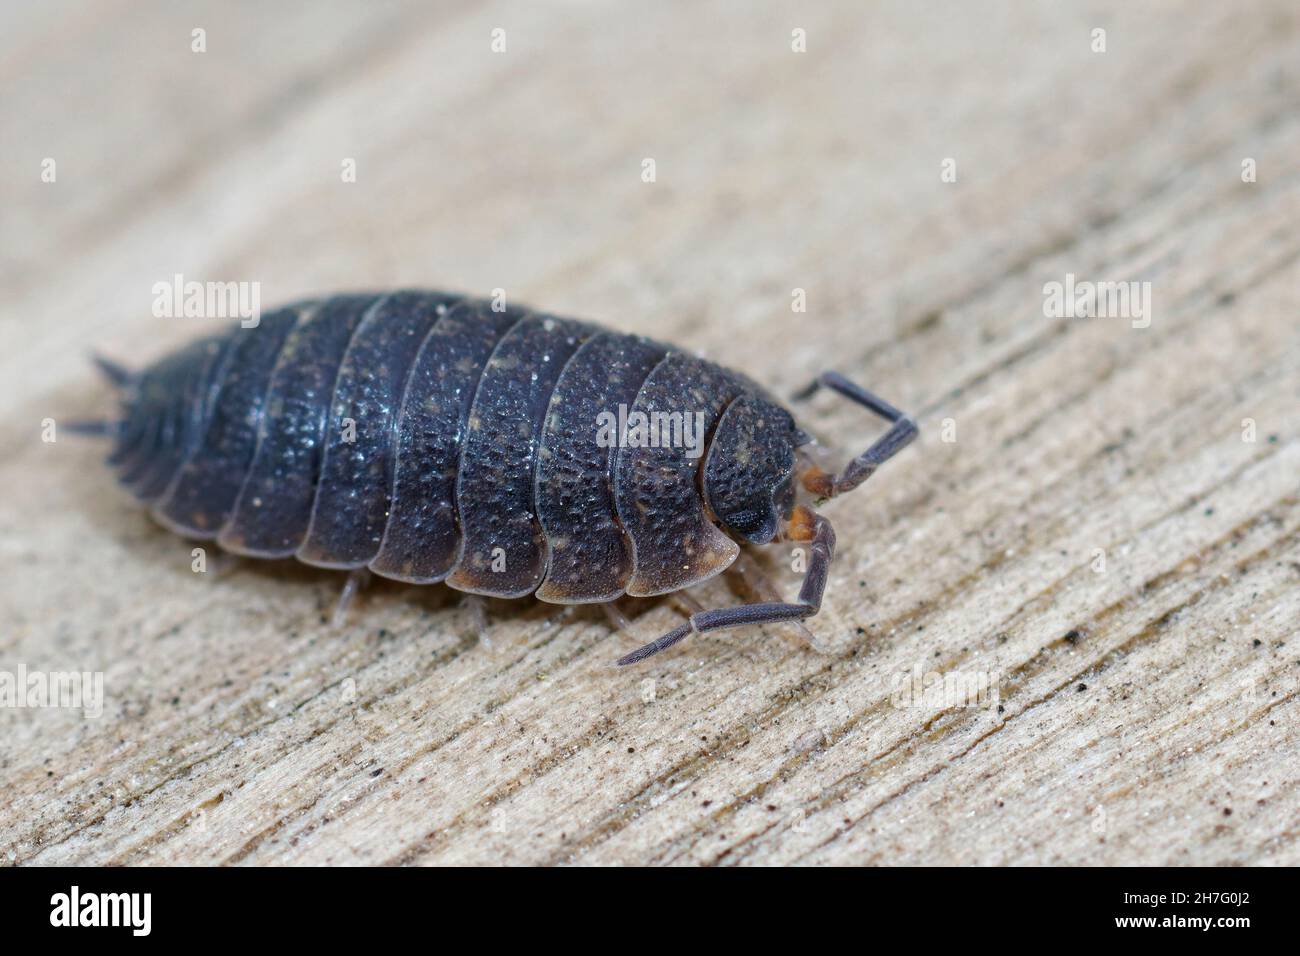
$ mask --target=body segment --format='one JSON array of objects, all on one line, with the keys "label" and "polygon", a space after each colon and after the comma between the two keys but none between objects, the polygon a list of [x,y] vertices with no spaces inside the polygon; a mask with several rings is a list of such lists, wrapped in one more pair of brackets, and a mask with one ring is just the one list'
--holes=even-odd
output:
[{"label": "body segment", "polygon": [[461,448],[481,374],[498,342],[523,315],[515,310],[495,312],[482,302],[462,301],[452,307],[425,338],[407,382],[397,425],[395,482],[389,518],[379,553],[369,565],[377,574],[420,585],[444,580],[459,556],[461,535],[456,504],[456,487]]},{"label": "body segment", "polygon": [[535,593],[540,599],[560,603],[588,603],[614,600],[625,592],[634,570],[632,543],[618,515],[612,470],[618,449],[615,443],[592,438],[592,427],[602,414],[617,415],[618,408],[633,406],[642,383],[667,353],[666,347],[642,338],[603,332],[588,340],[571,358],[553,392],[543,429],[535,483],[535,498],[539,519],[550,549],[546,578]]},{"label": "body segment", "polygon": [[407,375],[426,336],[451,303],[450,297],[401,292],[378,299],[355,329],[336,376],[325,431],[322,456],[311,518],[306,537],[296,555],[301,561],[318,566],[349,569],[366,566],[378,553],[387,521],[395,467],[395,425]]},{"label": "body segment", "polygon": [[317,305],[298,306],[305,319],[288,337],[270,380],[259,426],[255,451],[232,515],[217,537],[220,546],[253,557],[275,558],[293,555],[302,543],[310,523],[325,438],[328,412],[338,370],[353,333],[378,295],[338,296]]},{"label": "body segment", "polygon": [[[723,571],[738,555],[738,545],[712,523],[705,510],[698,479],[701,458],[682,453],[685,449],[661,442],[623,446],[616,457],[614,474],[619,516],[633,543],[635,571],[626,591],[635,597],[662,594],[697,584]],[[671,429],[680,420],[684,446],[686,428],[710,434],[727,405],[745,388],[738,375],[684,352],[672,352],[656,366],[640,390],[633,411],[646,416],[647,427],[657,420]]]},{"label": "body segment", "polygon": [[472,593],[509,598],[532,594],[545,574],[548,547],[535,511],[534,481],[540,435],[552,389],[568,359],[594,331],[590,325],[532,314],[515,325],[498,344],[481,376],[462,449],[456,491],[462,530],[462,544],[458,564],[446,581],[454,588]]}]

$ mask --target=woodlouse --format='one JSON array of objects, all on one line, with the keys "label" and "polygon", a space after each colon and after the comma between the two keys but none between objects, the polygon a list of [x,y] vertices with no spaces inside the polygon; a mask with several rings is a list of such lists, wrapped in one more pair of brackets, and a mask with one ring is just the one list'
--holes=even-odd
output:
[{"label": "woodlouse", "polygon": [[[388,294],[348,294],[294,304],[263,317],[256,329],[237,328],[196,341],[135,374],[100,359],[100,364],[123,390],[122,418],[99,426],[115,440],[109,460],[125,483],[167,528],[259,559],[287,557],[324,568],[361,569],[415,584],[443,582],[464,592],[508,598],[530,595],[559,604],[611,602],[622,595],[649,596],[679,591],[717,575],[736,560],[742,542],[761,546],[779,539],[808,543],[808,566],[796,603],[774,600],[694,613],[675,630],[621,658],[620,665],[643,660],[694,632],[805,618],[818,612],[835,543],[831,524],[797,499],[799,488],[821,500],[855,488],[917,435],[915,423],[894,407],[835,373],[825,373],[801,395],[826,386],[890,421],[890,430],[836,476],[822,471],[804,451],[809,439],[786,409],[749,378],[670,345],[520,308],[494,309],[484,301],[439,292],[401,291]],[[622,422],[680,422],[690,415],[705,437],[697,457]],[[598,439],[602,413],[626,412],[613,442]]]}]

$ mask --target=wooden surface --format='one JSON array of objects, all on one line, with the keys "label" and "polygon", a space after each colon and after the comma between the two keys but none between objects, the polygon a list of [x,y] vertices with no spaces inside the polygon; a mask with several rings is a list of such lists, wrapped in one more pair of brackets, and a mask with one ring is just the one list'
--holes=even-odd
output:
[{"label": "wooden surface", "polygon": [[[213,4],[7,4],[0,15],[3,281],[0,446],[0,669],[102,671],[105,712],[0,708],[0,864],[635,863],[1296,864],[1300,834],[1300,507],[1300,172],[1300,13],[1283,2],[1239,4],[823,4],[809,10],[750,4]],[[841,541],[814,652],[772,629],[694,638],[636,670],[608,666],[632,645],[594,611],[495,601],[481,641],[454,593],[379,583],[363,594],[341,631],[326,624],[341,578],[289,563],[191,572],[190,544],[156,527],[102,466],[103,447],[66,433],[42,443],[40,424],[101,414],[112,398],[85,358],[90,347],[139,364],[210,328],[211,319],[153,319],[151,286],[178,273],[190,279],[260,281],[264,307],[311,292],[410,284],[507,293],[515,300],[676,341],[742,369],[785,395],[827,366],[848,373],[919,416],[923,437],[857,493],[826,505]],[[1043,286],[1065,277],[1151,283],[1153,322],[1045,316]],[[900,694],[912,672],[992,677],[999,701],[970,706]],[[880,430],[864,413],[819,397],[804,418],[822,438],[856,452]],[[680,612],[658,602],[635,621],[647,637],[675,626]],[[798,588],[788,549],[772,549],[766,565],[787,594]],[[695,595],[711,607],[740,600],[719,580]],[[192,28],[207,30],[207,52],[190,52]],[[806,29],[807,53],[791,52],[792,29]],[[807,314],[791,313],[794,288],[806,290]],[[494,27],[506,29],[506,52],[489,50]]]}]

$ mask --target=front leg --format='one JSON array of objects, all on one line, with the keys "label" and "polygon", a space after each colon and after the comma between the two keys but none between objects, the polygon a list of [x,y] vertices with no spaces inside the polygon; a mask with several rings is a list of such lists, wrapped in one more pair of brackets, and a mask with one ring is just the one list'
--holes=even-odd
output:
[{"label": "front leg", "polygon": [[807,571],[796,603],[768,602],[741,605],[736,607],[702,611],[692,614],[686,622],[666,634],[619,659],[616,664],[624,666],[640,662],[672,646],[691,634],[742,626],[805,619],[819,612],[835,544],[835,534],[829,521],[804,509],[797,509],[795,518],[790,525],[795,528],[811,526],[811,532],[794,540],[809,540],[811,554]]}]

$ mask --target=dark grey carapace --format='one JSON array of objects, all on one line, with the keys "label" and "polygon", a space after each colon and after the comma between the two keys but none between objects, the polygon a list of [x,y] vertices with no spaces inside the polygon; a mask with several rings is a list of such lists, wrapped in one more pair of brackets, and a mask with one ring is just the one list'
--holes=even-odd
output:
[{"label": "dark grey carapace", "polygon": [[[832,372],[817,380],[891,422],[890,431],[836,477],[819,470],[799,448],[808,441],[788,411],[748,378],[666,344],[524,309],[495,310],[486,302],[438,292],[402,291],[390,294],[351,294],[300,303],[263,316],[259,324],[197,341],[136,374],[102,363],[123,390],[123,417],[105,427],[116,442],[110,459],[124,482],[172,530],[254,558],[293,557],[320,568],[361,569],[417,585],[440,582],[473,594],[574,604],[670,593],[712,578],[736,560],[740,541],[761,546],[779,538],[809,543],[809,567],[796,603],[772,601],[698,613],[668,634],[620,660],[640,661],[694,632],[807,617],[818,611],[835,542],[830,523],[796,501],[799,491],[824,499],[854,488],[917,434],[911,418]],[[623,421],[686,422],[700,428],[695,453],[657,440],[600,440],[600,424],[623,409]]]}]

